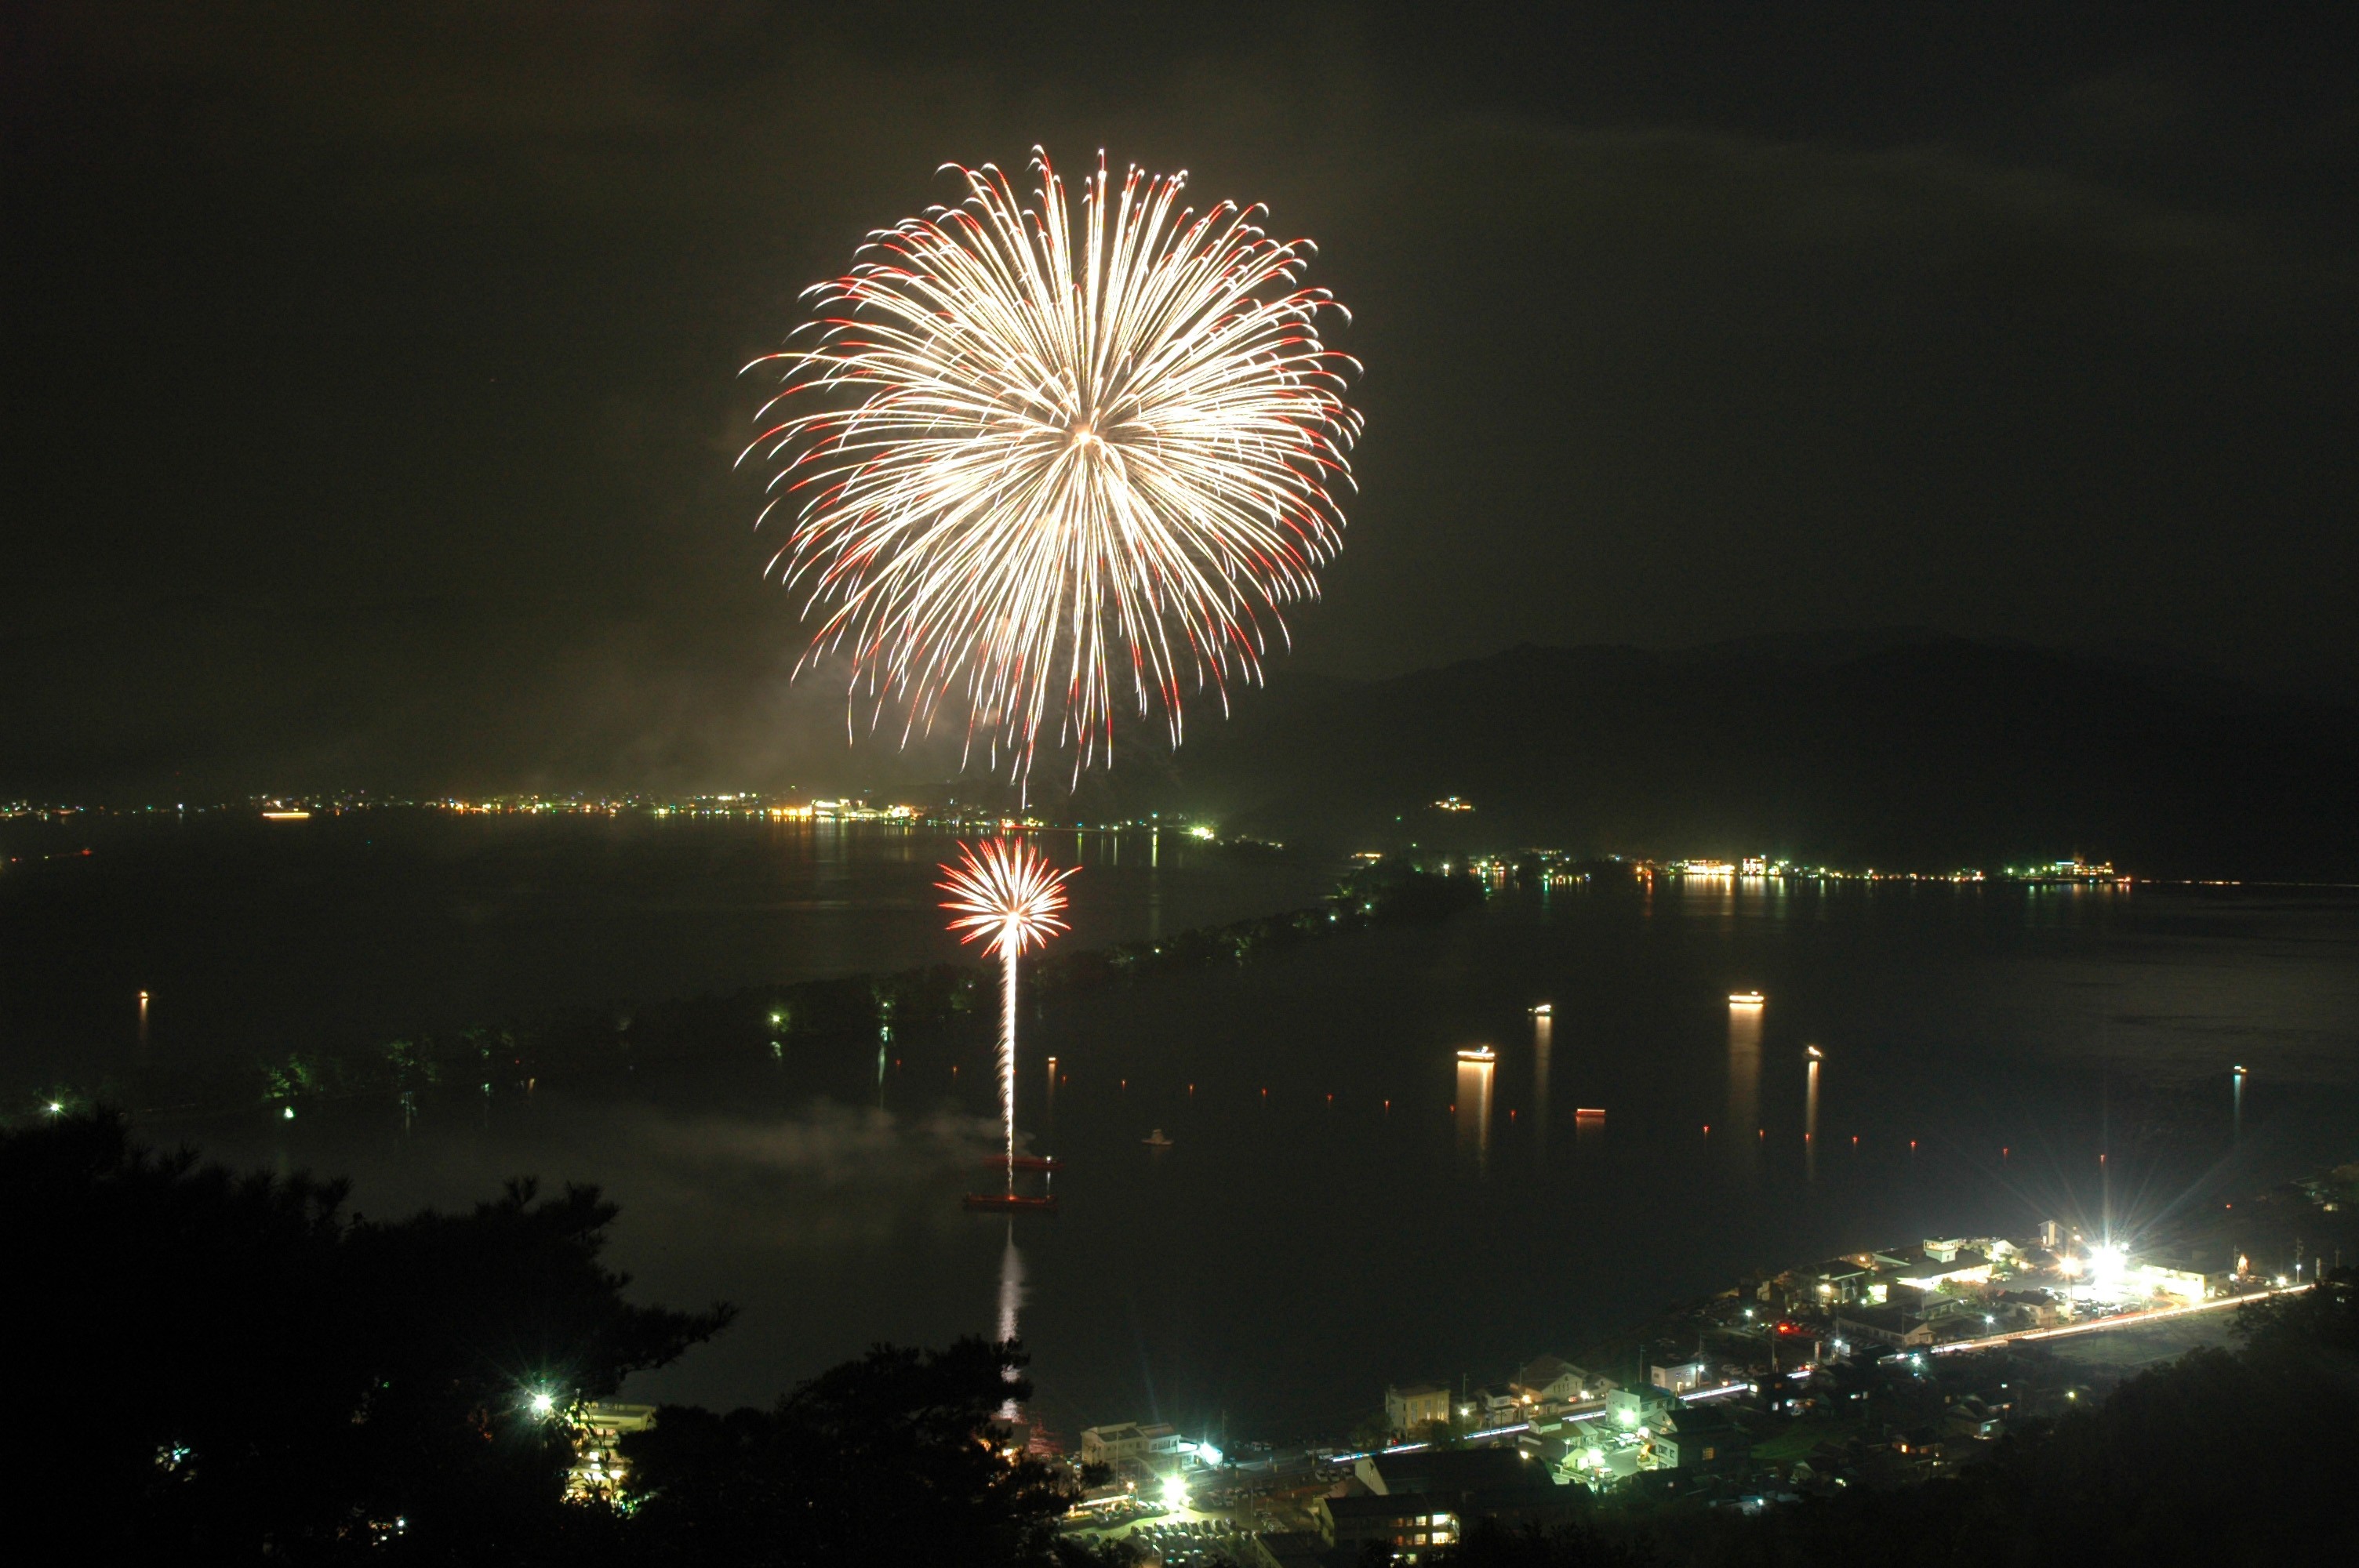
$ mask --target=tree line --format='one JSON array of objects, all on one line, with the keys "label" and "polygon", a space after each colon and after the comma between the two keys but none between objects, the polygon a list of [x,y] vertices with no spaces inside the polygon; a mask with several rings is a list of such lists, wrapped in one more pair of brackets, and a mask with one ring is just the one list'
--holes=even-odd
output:
[{"label": "tree line", "polygon": [[725,1329],[733,1314],[724,1303],[688,1311],[634,1303],[601,1256],[617,1209],[589,1186],[546,1195],[524,1181],[466,1211],[376,1220],[348,1212],[345,1183],[244,1173],[137,1146],[119,1114],[97,1111],[0,1132],[0,1247],[22,1270],[5,1475],[12,1537],[49,1544],[47,1561],[507,1563],[1081,1563],[1100,1560],[1058,1534],[1074,1484],[1069,1472],[1006,1450],[1001,1401],[1028,1396],[1020,1346],[966,1339],[940,1351],[880,1346],[789,1391],[766,1409],[665,1408],[652,1429],[625,1439],[628,1487],[615,1495],[589,1494],[571,1481],[581,1409]]}]

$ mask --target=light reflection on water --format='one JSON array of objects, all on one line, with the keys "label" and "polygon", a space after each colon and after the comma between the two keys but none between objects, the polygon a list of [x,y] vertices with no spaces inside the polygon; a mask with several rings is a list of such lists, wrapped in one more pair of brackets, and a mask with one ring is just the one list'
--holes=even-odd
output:
[{"label": "light reflection on water", "polygon": [[1813,1046],[1807,1063],[1807,1080],[1804,1138],[1805,1141],[1806,1173],[1809,1181],[1815,1184],[1818,1173],[1818,1146],[1820,1085],[1821,1062]]},{"label": "light reflection on water", "polygon": [[1477,1176],[1487,1176],[1489,1169],[1493,1091],[1495,1063],[1470,1061],[1462,1058],[1457,1064],[1454,1116],[1460,1150],[1471,1158]]},{"label": "light reflection on water", "polygon": [[[1021,1255],[1016,1244],[1015,1218],[1011,1214],[1007,1220],[1000,1269],[996,1338],[1002,1342],[1021,1339],[1020,1310],[1023,1303],[1025,1284]],[[1001,1416],[1012,1420],[1019,1413],[1016,1402],[1012,1397],[1002,1405]],[[1010,1368],[1008,1374],[1010,1381],[1021,1374]]]},{"label": "light reflection on water", "polygon": [[1737,1172],[1746,1178],[1756,1176],[1761,1152],[1759,1108],[1760,1048],[1763,1011],[1762,1006],[1730,1003],[1727,1021],[1729,1087],[1725,1127],[1729,1135],[1726,1142]]},{"label": "light reflection on water", "polygon": [[[431,1102],[407,1140],[391,1113],[187,1130],[212,1150],[354,1173],[365,1210],[472,1199],[516,1173],[603,1182],[624,1207],[613,1250],[648,1300],[736,1300],[745,1316],[725,1336],[632,1390],[635,1397],[753,1402],[878,1338],[932,1344],[1021,1318],[1039,1392],[1032,1412],[1060,1431],[1151,1413],[1268,1436],[1340,1434],[1395,1380],[1495,1378],[1541,1349],[1570,1355],[1658,1305],[1724,1287],[1741,1271],[1927,1237],[2149,1220],[2204,1192],[2237,1193],[2345,1158],[2359,1110],[2359,903],[2029,900],[1996,890],[1715,897],[1691,920],[1686,900],[1558,890],[1546,902],[1510,895],[1451,926],[1368,932],[1269,962],[1065,998],[1025,1026],[1055,1073],[1024,1130],[1027,1148],[1060,1157],[1059,1216],[973,1217],[957,1206],[995,1132],[988,1019],[957,1040],[900,1036],[879,1090],[869,1042],[801,1043],[745,1078],[718,1068],[648,1084],[627,1104],[549,1095],[495,1108],[488,1133]],[[2127,1085],[2185,1078],[2196,1121],[2138,1132]],[[2233,1060],[2254,1069],[2225,1117],[2218,1080]],[[1822,1098],[1811,1043],[1843,1068],[1838,1091]],[[1495,1066],[1455,1060],[1471,1040],[1504,1041]],[[1758,984],[1770,999],[1758,1011],[1729,1008],[1726,994]],[[1554,998],[1554,1017],[1518,1027],[1533,997]],[[1173,1147],[1140,1147],[1158,1125]]]},{"label": "light reflection on water", "polygon": [[1536,1012],[1534,1018],[1533,1071],[1534,1093],[1533,1142],[1536,1164],[1545,1167],[1551,1117],[1550,1078],[1554,1021],[1551,1011]]}]

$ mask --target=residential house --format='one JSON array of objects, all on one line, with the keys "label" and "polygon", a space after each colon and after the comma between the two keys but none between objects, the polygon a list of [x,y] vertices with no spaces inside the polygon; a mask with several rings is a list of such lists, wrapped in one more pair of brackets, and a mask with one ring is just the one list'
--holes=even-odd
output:
[{"label": "residential house", "polygon": [[1711,1365],[1698,1356],[1669,1366],[1651,1366],[1648,1370],[1649,1383],[1674,1395],[1685,1395],[1701,1388],[1711,1378]]},{"label": "residential house", "polygon": [[1521,1422],[1528,1417],[1528,1407],[1508,1388],[1486,1387],[1474,1390],[1469,1401],[1472,1407],[1470,1417],[1484,1431]]},{"label": "residential house", "polygon": [[1525,1364],[1516,1374],[1510,1386],[1522,1397],[1536,1406],[1561,1405],[1582,1402],[1595,1381],[1586,1370],[1552,1355],[1545,1354]]},{"label": "residential house", "polygon": [[1921,1426],[1893,1433],[1890,1448],[1895,1452],[1915,1459],[1939,1461],[1943,1457],[1943,1440],[1940,1430],[1930,1426]]},{"label": "residential house", "polygon": [[1608,1394],[1606,1400],[1606,1417],[1615,1427],[1625,1430],[1652,1426],[1678,1402],[1675,1397],[1656,1386],[1618,1388]]},{"label": "residential house", "polygon": [[2003,1417],[1977,1397],[1970,1394],[1961,1398],[1944,1411],[1944,1421],[1951,1433],[1959,1437],[1985,1440],[1993,1439],[2004,1433]]},{"label": "residential house", "polygon": [[2035,1328],[2053,1327],[2060,1319],[2056,1299],[2046,1290],[1999,1291],[1988,1299],[1994,1310],[2011,1317],[2015,1323]]},{"label": "residential house", "polygon": [[1387,1429],[1397,1433],[1406,1434],[1420,1431],[1433,1422],[1448,1422],[1451,1414],[1451,1392],[1441,1384],[1416,1383],[1408,1385],[1388,1387],[1384,1399]]},{"label": "residential house", "polygon": [[1641,1460],[1647,1468],[1687,1470],[1704,1474],[1740,1473],[1749,1466],[1752,1442],[1725,1409],[1681,1403],[1668,1412],[1651,1432]]},{"label": "residential house", "polygon": [[1936,1330],[1931,1321],[1897,1306],[1849,1306],[1836,1315],[1835,1335],[1839,1340],[1884,1346],[1897,1350],[1929,1346],[1936,1342]]}]

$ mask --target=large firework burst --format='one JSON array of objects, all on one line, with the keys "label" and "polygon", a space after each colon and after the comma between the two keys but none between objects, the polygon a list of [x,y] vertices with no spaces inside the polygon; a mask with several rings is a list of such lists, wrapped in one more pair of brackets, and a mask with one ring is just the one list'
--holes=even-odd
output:
[{"label": "large firework burst", "polygon": [[1068,904],[1063,884],[1076,868],[1056,869],[1027,840],[987,840],[979,852],[962,841],[960,864],[940,866],[945,879],[936,885],[951,896],[940,906],[957,916],[949,924],[965,944],[984,940],[985,953],[1003,958],[1003,985],[999,1058],[1008,1191],[1013,1191],[1017,958],[1026,948],[1044,945],[1050,936],[1070,929],[1060,916]]},{"label": "large firework burst", "polygon": [[1340,489],[1360,419],[1342,398],[1350,358],[1325,349],[1317,330],[1331,296],[1299,284],[1311,244],[1274,240],[1257,225],[1263,210],[1223,201],[1201,213],[1178,204],[1185,175],[1109,178],[1103,160],[1082,186],[1078,232],[1063,183],[1037,148],[1028,201],[995,166],[963,169],[966,200],[872,234],[850,274],[815,287],[807,342],[754,362],[785,367],[752,447],[777,465],[764,518],[785,506],[794,532],[772,562],[820,624],[797,672],[822,652],[850,654],[852,715],[866,704],[872,729],[896,709],[903,742],[950,713],[1018,779],[1027,777],[1043,734],[1073,747],[1073,773],[1110,752],[1118,698],[1142,717],[1159,708],[1178,745],[1184,692],[1257,677],[1283,604],[1317,595],[1316,569],[1340,546]]}]

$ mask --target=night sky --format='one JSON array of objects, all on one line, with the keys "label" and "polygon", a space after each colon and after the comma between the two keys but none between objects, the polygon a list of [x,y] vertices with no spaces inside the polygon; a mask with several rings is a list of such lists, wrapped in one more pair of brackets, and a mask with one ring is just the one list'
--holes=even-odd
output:
[{"label": "night sky", "polygon": [[760,386],[736,371],[793,325],[800,289],[843,268],[861,235],[953,193],[944,160],[1021,165],[1035,142],[1072,168],[1095,156],[1190,171],[1194,195],[1265,200],[1358,319],[1335,342],[1366,361],[1358,498],[1324,603],[1297,615],[1291,671],[1378,676],[1531,643],[1681,646],[1756,634],[1901,625],[2177,660],[2281,691],[2344,698],[2359,688],[2353,511],[2359,495],[2359,71],[2349,8],[1953,5],[1210,6],[285,5],[9,6],[0,41],[5,147],[6,557],[0,613],[0,793],[234,793],[264,788],[779,787],[890,775],[885,752],[844,752],[839,688],[784,681],[802,638],[753,528],[759,479],[732,472]]}]

